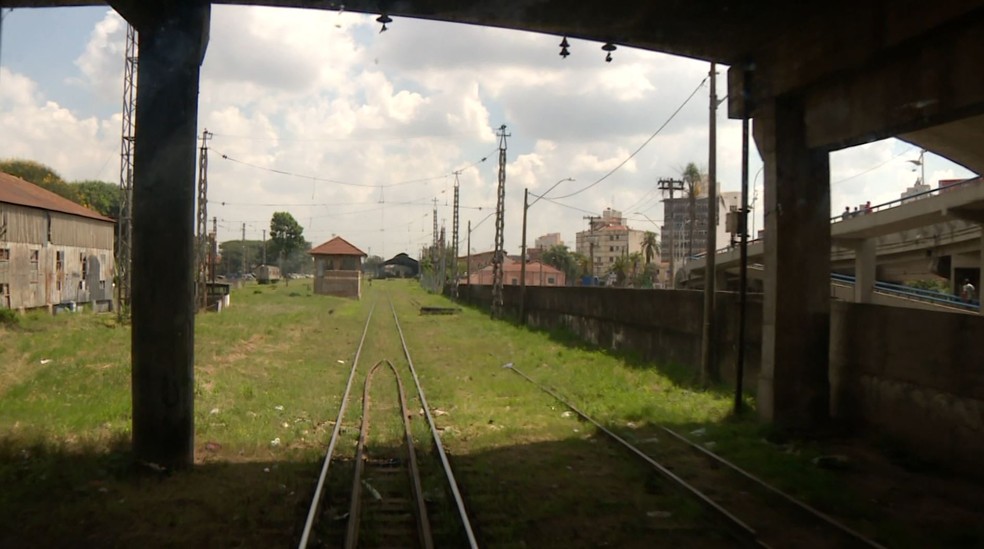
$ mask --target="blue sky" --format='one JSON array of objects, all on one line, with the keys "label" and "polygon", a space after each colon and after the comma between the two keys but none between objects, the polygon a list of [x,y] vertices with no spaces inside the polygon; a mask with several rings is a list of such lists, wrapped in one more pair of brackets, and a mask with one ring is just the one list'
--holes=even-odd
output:
[{"label": "blue sky", "polygon": [[[397,18],[382,35],[373,17],[344,13],[219,6],[213,8],[211,39],[202,72],[199,126],[214,132],[210,162],[210,216],[219,217],[220,240],[238,238],[244,222],[249,238],[259,238],[273,211],[290,210],[316,244],[338,233],[366,250],[388,256],[415,249],[430,240],[432,198],[438,198],[439,218],[450,228],[451,171],[471,165],[496,149],[494,129],[505,122],[510,133],[507,174],[506,248],[518,251],[523,187],[540,193],[564,176],[577,178],[554,191],[559,195],[583,188],[620,164],[652,135],[704,80],[709,64],[620,47],[606,64],[599,44],[574,40],[567,60],[557,56],[559,37]],[[117,181],[124,23],[105,7],[15,11],[5,18],[0,85],[0,157],[25,157],[51,165],[66,178]],[[530,213],[530,240],[555,231],[573,248],[575,232],[584,228],[584,211],[628,208],[649,195],[647,215],[659,221],[663,208],[650,191],[659,177],[676,176],[687,162],[707,165],[707,89],[706,84],[652,142],[602,183],[557,205],[541,201]],[[907,160],[918,158],[918,150],[908,144],[888,139],[831,155],[832,210],[870,200],[875,204],[896,198],[918,177]],[[727,120],[723,108],[719,117],[718,177],[724,190],[739,190],[740,123]],[[493,207],[497,154],[461,173],[462,205]],[[967,176],[970,172],[927,154],[927,180]],[[434,178],[383,190],[312,181],[311,177],[371,185]],[[474,249],[492,248],[492,223],[486,222],[472,237]],[[489,210],[463,209],[460,224],[482,220]],[[649,222],[627,210],[631,226],[650,229]],[[291,177],[271,173],[272,168],[310,177]],[[761,166],[753,153],[751,174]],[[726,89],[722,66],[719,93]]]}]

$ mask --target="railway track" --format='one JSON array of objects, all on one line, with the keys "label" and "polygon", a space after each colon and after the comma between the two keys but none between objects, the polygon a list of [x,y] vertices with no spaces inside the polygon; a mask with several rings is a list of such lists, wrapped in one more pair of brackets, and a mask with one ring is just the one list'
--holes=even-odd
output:
[{"label": "railway track", "polygon": [[[699,475],[684,473],[666,462],[657,461],[650,452],[642,450],[589,416],[555,391],[539,383],[510,363],[504,366],[558,401],[584,420],[592,424],[608,438],[652,467],[666,480],[699,503],[708,513],[715,523],[743,546],[758,547],[855,547],[884,548],[879,543],[775,487],[681,435],[665,427],[658,427],[676,447],[662,452],[682,460],[682,454],[695,455],[704,460]],[[721,490],[724,486],[743,486],[739,491]]]},{"label": "railway track", "polygon": [[[351,390],[360,372],[360,364],[376,305],[372,305],[354,358],[305,522],[298,547],[417,547],[428,549],[438,546],[432,526],[432,506],[437,504],[428,498],[428,494],[441,494],[434,500],[454,500],[453,527],[443,523],[445,539],[449,530],[458,538],[453,541],[454,546],[478,547],[464,503],[407,346],[395,307],[389,302],[406,366],[402,367],[387,359],[379,360],[364,373],[361,409],[359,419],[346,422]],[[409,371],[413,381],[413,397],[419,402],[422,413],[418,416],[427,424],[432,447],[429,453],[415,445],[413,426],[415,415],[411,413],[400,370]],[[357,432],[354,456],[347,460],[335,454],[346,432]],[[394,383],[387,388],[373,382],[381,372],[389,372]],[[440,470],[441,475],[421,475],[422,461],[430,461],[430,470]],[[348,492],[339,489],[347,483],[340,476],[351,475]],[[439,521],[448,522],[449,513],[441,512]]]}]

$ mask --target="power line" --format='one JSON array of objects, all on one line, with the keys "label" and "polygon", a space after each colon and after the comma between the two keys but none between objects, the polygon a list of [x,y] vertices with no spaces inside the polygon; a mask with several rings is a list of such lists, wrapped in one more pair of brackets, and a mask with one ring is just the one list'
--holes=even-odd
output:
[{"label": "power line", "polygon": [[707,80],[706,76],[701,82],[687,98],[669,117],[645,142],[614,168],[597,180],[583,188],[570,194],[554,197],[556,199],[562,199],[571,197],[587,191],[600,183],[616,172],[633,158],[655,138],[677,115],[690,101],[704,85]]},{"label": "power line", "polygon": [[898,153],[891,157],[887,160],[866,170],[831,183],[831,185],[836,185],[856,178],[871,172],[882,167],[895,159],[916,149],[916,147],[910,146],[911,147]]},{"label": "power line", "polygon": [[[454,171],[437,176],[400,181],[395,183],[385,184],[373,184],[357,183],[328,178],[298,173],[290,171],[256,165],[230,156],[216,151],[223,159],[255,169],[287,176],[319,182],[331,183],[340,185],[367,188],[387,188],[394,187],[416,183],[422,183],[446,178],[453,174]],[[455,171],[463,171],[471,168],[485,161],[489,155],[487,154],[478,160],[467,165]]]}]

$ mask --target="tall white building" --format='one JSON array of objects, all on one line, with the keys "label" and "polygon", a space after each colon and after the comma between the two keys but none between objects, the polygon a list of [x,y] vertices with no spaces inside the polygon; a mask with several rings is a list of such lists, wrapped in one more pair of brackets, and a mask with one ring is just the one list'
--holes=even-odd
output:
[{"label": "tall white building", "polygon": [[576,251],[590,259],[594,277],[603,278],[609,271],[615,262],[616,258],[629,255],[636,252],[642,252],[642,242],[645,231],[632,229],[627,226],[621,212],[607,207],[600,217],[589,217],[589,230],[576,233]]},{"label": "tall white building", "polygon": [[[706,250],[709,216],[708,199],[706,195],[697,198],[693,234],[693,244],[690,240],[691,215],[689,200],[685,197],[675,197],[671,200],[664,198],[664,224],[661,228],[661,248],[666,259],[672,249],[675,266],[678,268],[684,264],[688,256],[703,254]],[[740,208],[740,192],[720,192],[718,198],[717,227],[717,248],[723,248],[729,245],[731,236],[725,229],[725,219],[727,212]]]},{"label": "tall white building", "polygon": [[551,247],[564,244],[562,239],[560,233],[549,233],[535,238],[535,248],[543,250],[551,249]]}]

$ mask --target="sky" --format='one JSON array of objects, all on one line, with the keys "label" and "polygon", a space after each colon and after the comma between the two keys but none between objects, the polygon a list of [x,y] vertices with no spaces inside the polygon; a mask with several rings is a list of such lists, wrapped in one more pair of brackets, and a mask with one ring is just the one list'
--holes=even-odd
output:
[{"label": "sky", "polygon": [[[510,253],[519,253],[524,189],[539,195],[567,177],[546,196],[567,198],[538,202],[529,209],[528,241],[555,231],[573,249],[576,232],[587,228],[586,217],[610,207],[623,212],[632,228],[657,231],[663,216],[656,180],[680,175],[687,162],[708,166],[709,63],[619,46],[607,64],[600,43],[572,40],[568,59],[559,57],[559,36],[396,18],[382,34],[374,16],[344,12],[229,6],[213,6],[210,41],[201,73],[199,132],[209,130],[208,215],[217,219],[219,241],[241,238],[261,239],[274,211],[289,211],[304,228],[304,236],[316,246],[338,234],[370,254],[390,257],[402,251],[414,256],[433,239],[433,207],[451,239],[454,171],[459,181],[461,250],[464,255],[466,223],[472,222],[471,248],[475,251],[492,250],[499,158],[497,128],[506,125],[505,246]],[[0,158],[25,158],[49,165],[68,180],[119,181],[122,87],[125,23],[114,11],[104,8],[20,9],[5,13],[0,56]],[[918,179],[919,148],[890,138],[831,154],[831,215],[867,201],[879,204],[895,199]],[[718,111],[717,176],[723,191],[740,190],[741,124],[727,117],[724,103]],[[926,181],[972,176],[971,172],[929,152],[925,155]],[[762,228],[763,185],[760,159],[752,146],[750,170],[755,228]],[[725,95],[727,67],[718,66],[718,94]]]}]

